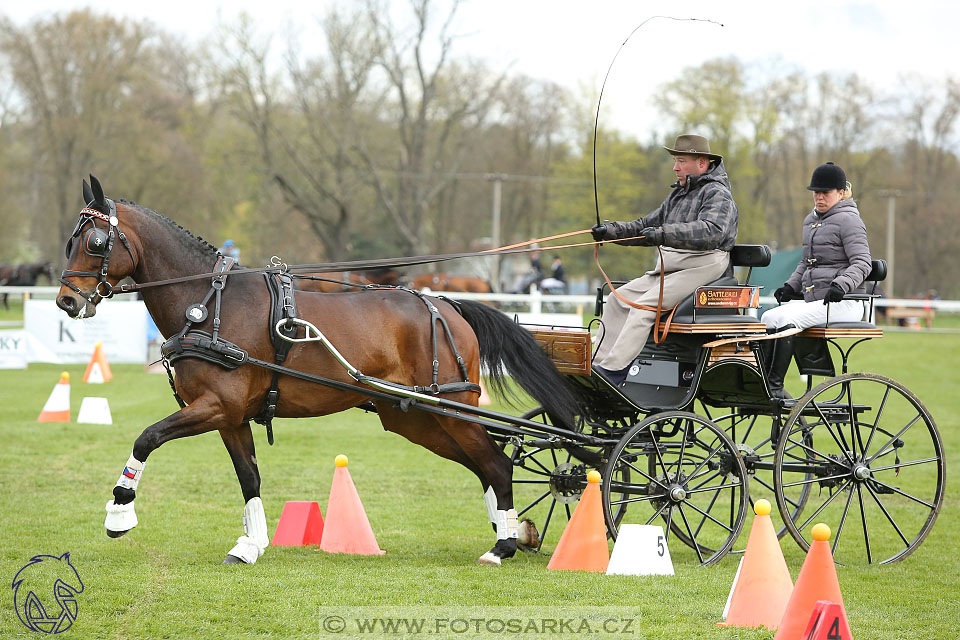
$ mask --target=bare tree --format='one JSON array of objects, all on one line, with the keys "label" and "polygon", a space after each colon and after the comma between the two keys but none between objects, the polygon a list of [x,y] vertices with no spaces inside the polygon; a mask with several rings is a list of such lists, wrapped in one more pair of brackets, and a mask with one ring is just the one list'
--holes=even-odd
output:
[{"label": "bare tree", "polygon": [[[368,5],[368,14],[376,33],[379,66],[387,75],[391,113],[384,118],[394,124],[394,134],[399,147],[392,161],[376,154],[371,148],[369,138],[359,149],[378,197],[379,205],[390,217],[409,250],[415,253],[427,253],[429,249],[425,226],[438,221],[428,217],[439,193],[451,183],[464,160],[471,152],[496,100],[504,75],[492,76],[482,64],[467,62],[456,62],[451,58],[455,38],[451,31],[451,24],[460,2],[455,0],[439,26],[436,43],[432,39],[434,5],[428,0],[411,0],[413,23],[412,33],[404,33],[385,20],[386,11],[374,4]],[[435,45],[437,49],[432,55],[428,53]]]}]

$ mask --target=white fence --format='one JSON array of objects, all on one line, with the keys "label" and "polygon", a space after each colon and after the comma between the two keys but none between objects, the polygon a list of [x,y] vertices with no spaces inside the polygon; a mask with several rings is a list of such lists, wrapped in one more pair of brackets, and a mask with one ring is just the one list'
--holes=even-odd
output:
[{"label": "white fence", "polygon": [[[592,315],[595,302],[595,295],[547,295],[535,288],[531,294],[485,293],[434,292],[452,299],[467,299],[507,303],[508,308],[514,305],[521,306],[527,310],[518,313],[541,315],[561,309],[564,315],[572,315],[576,313],[583,315]],[[877,298],[874,305],[879,308],[915,308],[921,310],[931,308],[935,311],[956,313],[960,312],[960,300],[933,300]],[[60,289],[56,286],[38,286],[32,287],[0,286],[0,294],[8,293],[12,295],[45,298],[54,298]],[[776,305],[773,296],[763,296],[759,298],[761,305]],[[131,299],[135,294],[118,294],[118,299]]]}]

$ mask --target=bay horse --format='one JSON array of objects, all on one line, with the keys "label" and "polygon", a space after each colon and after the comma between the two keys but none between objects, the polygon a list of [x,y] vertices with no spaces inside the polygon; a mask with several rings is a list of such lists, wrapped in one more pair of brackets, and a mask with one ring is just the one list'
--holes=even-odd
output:
[{"label": "bay horse", "polygon": [[[295,292],[297,317],[315,324],[354,368],[350,373],[341,361],[317,343],[295,343],[282,363],[288,370],[323,376],[335,385],[319,384],[290,375],[279,375],[275,417],[305,417],[325,415],[371,403],[361,379],[365,375],[400,385],[428,385],[437,370],[434,385],[465,388],[444,397],[476,407],[481,362],[491,375],[491,388],[503,389],[504,366],[524,390],[570,428],[576,407],[570,388],[527,331],[500,312],[475,302],[454,303],[402,289],[374,289],[348,293]],[[56,304],[72,318],[93,317],[98,303],[127,275],[135,282],[149,311],[163,336],[175,336],[189,319],[208,336],[220,334],[221,346],[240,348],[261,364],[274,357],[270,311],[273,303],[263,274],[248,271],[229,275],[229,258],[164,216],[131,202],[107,199],[99,182],[92,175],[90,186],[84,181],[84,203],[75,231],[67,241],[67,267]],[[260,495],[261,483],[250,422],[258,416],[271,388],[272,371],[247,361],[232,364],[212,351],[175,360],[175,392],[182,401],[182,409],[148,427],[137,437],[107,507],[107,535],[118,538],[138,524],[133,502],[148,457],[166,441],[217,430],[235,466],[244,501],[244,533],[227,555],[225,563],[255,563],[269,544],[265,514]],[[481,425],[453,416],[410,409],[381,395],[372,400],[384,428],[466,467],[480,479],[488,514],[498,535],[494,547],[479,558],[480,563],[497,565],[538,534],[531,522],[518,523],[512,495],[512,462]],[[437,339],[430,325],[448,325],[451,340]],[[206,305],[218,279],[216,312],[206,313]],[[227,275],[210,278],[215,269]]]},{"label": "bay horse", "polygon": [[[0,265],[0,286],[35,286],[41,274],[46,276],[51,285],[56,281],[56,275],[51,261],[31,263],[22,263],[15,265]],[[2,300],[5,309],[9,310],[8,294],[4,292]]]},{"label": "bay horse", "polygon": [[477,293],[492,293],[492,287],[488,281],[476,276],[460,276],[444,273],[428,273],[416,276],[410,283],[411,288],[419,290],[428,288],[432,291],[470,292]]}]

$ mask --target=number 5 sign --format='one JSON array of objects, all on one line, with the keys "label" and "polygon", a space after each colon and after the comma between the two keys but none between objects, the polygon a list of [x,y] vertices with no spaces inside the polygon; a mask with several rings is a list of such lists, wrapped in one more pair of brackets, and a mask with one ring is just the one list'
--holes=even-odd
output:
[{"label": "number 5 sign", "polygon": [[662,526],[654,525],[624,524],[620,528],[607,570],[607,575],[674,575],[674,569]]}]

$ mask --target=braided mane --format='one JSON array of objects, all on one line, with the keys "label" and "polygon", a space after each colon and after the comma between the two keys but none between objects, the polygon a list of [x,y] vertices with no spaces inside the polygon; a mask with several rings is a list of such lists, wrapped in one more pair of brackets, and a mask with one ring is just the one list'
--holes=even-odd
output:
[{"label": "braided mane", "polygon": [[165,224],[174,228],[186,239],[189,239],[194,246],[198,246],[206,253],[219,254],[219,249],[201,237],[195,235],[178,223],[167,217],[153,210],[126,199],[118,199],[117,202],[137,209],[143,212],[155,217]]}]

